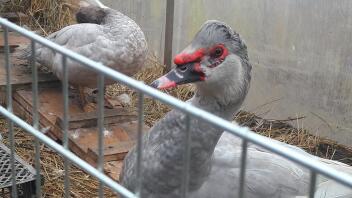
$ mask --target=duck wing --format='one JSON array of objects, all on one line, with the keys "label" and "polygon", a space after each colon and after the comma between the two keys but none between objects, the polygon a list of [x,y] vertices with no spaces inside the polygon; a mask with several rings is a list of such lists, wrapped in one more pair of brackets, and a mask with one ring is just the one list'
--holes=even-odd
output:
[{"label": "duck wing", "polygon": [[[96,36],[103,33],[102,29],[99,25],[95,24],[76,24],[65,27],[58,31],[53,33],[46,37],[49,40],[53,42],[69,49],[75,49],[89,46],[90,44],[94,42]],[[42,45],[36,42],[36,61],[45,66],[51,69],[54,62],[55,56],[57,53]],[[31,46],[29,46],[18,53],[18,58],[23,59],[29,59],[31,55]]]},{"label": "duck wing", "polygon": [[[335,181],[320,175],[318,176],[315,197],[316,198],[351,198],[352,196],[352,189],[345,186]],[[326,165],[331,167],[339,171],[352,175],[352,167],[340,162],[335,161],[326,159],[320,158],[317,157],[318,160]]]},{"label": "duck wing", "polygon": [[[84,56],[97,60],[97,56],[99,56],[99,53],[94,54],[94,44],[103,32],[102,27],[96,24],[75,24],[66,27],[48,36],[47,39],[66,48],[74,51]],[[48,68],[61,80],[63,75],[62,68],[62,55],[42,45],[36,44],[36,61],[42,65]],[[67,64],[69,72],[69,76],[74,69],[77,72],[73,75],[79,75],[81,71],[77,71],[77,67],[82,68],[83,66],[75,61],[67,58]],[[70,81],[72,81],[72,77],[70,77]],[[81,75],[85,75],[82,72]]]},{"label": "duck wing", "polygon": [[[247,159],[245,179],[245,193],[247,198],[289,198],[304,194],[307,190],[309,179],[309,173],[303,168],[294,164],[286,159],[272,153],[255,145],[249,144],[247,154]],[[230,134],[224,133],[216,146],[213,158],[213,166],[208,179],[198,191],[192,193],[192,197],[220,197],[224,198],[231,197],[236,197],[239,189],[241,158],[241,140],[238,138]]]},{"label": "duck wing", "polygon": [[[297,165],[286,159],[270,152],[256,145],[248,144],[245,184],[245,189],[246,197],[253,198],[280,198],[307,197],[310,178],[310,171],[302,166]],[[236,196],[239,189],[240,167],[242,146],[241,146],[242,140],[228,133],[224,133],[216,146],[213,158],[213,166],[208,179],[198,191],[192,192],[192,197],[220,197],[224,198]],[[335,181],[319,175],[317,180],[317,184],[315,198],[352,198],[352,190],[342,185]],[[352,174],[352,167],[340,162],[325,159],[314,156],[307,153],[303,150],[295,146],[289,145],[275,140],[267,139],[270,141],[278,143],[317,160],[337,170],[350,174]]]}]

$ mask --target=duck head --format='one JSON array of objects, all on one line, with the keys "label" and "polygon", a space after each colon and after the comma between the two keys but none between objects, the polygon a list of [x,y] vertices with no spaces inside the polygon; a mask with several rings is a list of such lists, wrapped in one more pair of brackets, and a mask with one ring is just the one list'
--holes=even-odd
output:
[{"label": "duck head", "polygon": [[87,23],[102,24],[107,14],[105,9],[92,5],[88,5],[90,6],[86,6],[80,7],[75,16],[76,18],[77,23]]},{"label": "duck head", "polygon": [[197,33],[192,41],[182,52],[175,56],[174,60],[175,66],[170,72],[156,80],[151,85],[152,87],[160,89],[166,89],[174,87],[178,85],[190,83],[196,83],[198,90],[202,89],[206,90],[210,89],[217,90],[221,89],[227,85],[235,89],[243,89],[243,83],[249,84],[251,67],[248,60],[247,48],[244,42],[237,33],[232,30],[228,25],[222,22],[214,20],[210,20],[203,24],[199,32]]}]

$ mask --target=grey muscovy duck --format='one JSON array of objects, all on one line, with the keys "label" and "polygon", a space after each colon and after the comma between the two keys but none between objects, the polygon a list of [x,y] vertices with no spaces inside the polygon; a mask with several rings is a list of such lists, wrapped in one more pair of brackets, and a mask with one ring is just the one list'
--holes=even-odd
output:
[{"label": "grey muscovy duck", "polygon": [[[88,0],[89,6],[81,7],[76,14],[77,24],[68,26],[48,36],[48,39],[62,46],[118,71],[130,76],[139,71],[144,64],[147,54],[147,45],[144,33],[136,23],[127,16],[117,11],[104,6],[99,0]],[[84,106],[88,104],[83,92],[83,87],[97,88],[97,72],[93,71],[82,65],[74,61],[67,59],[69,82],[72,85],[79,87],[81,100]],[[62,58],[60,54],[54,52],[40,45],[36,45],[36,61],[50,69],[59,79],[63,78]],[[26,59],[30,57],[30,48],[28,48],[22,56]],[[105,78],[105,84],[107,85],[115,83],[111,79]]]},{"label": "grey muscovy duck", "polygon": [[[207,21],[202,27],[188,47],[175,57],[176,68],[152,83],[152,86],[160,89],[173,87],[180,84],[195,83],[197,89],[195,95],[188,102],[195,106],[231,121],[243,102],[248,91],[251,77],[251,65],[248,58],[246,45],[239,35],[223,22],[215,21]],[[192,141],[191,148],[189,198],[228,198],[237,197],[239,186],[239,182],[241,147],[241,140],[209,124],[192,117],[190,128]],[[143,136],[142,187],[141,197],[148,198],[180,197],[182,174],[186,117],[184,113],[177,110],[171,110],[166,116],[156,123],[150,131]],[[247,198],[289,198],[308,195],[309,180],[310,176],[309,171],[285,159],[254,145],[249,145],[248,152],[246,175],[245,192]],[[137,186],[136,169],[136,160],[137,153],[134,147],[125,158],[119,181],[130,190],[135,191]],[[328,197],[352,197],[351,190],[340,186],[333,181],[320,178],[318,182],[317,197],[324,195]],[[344,164],[328,160],[317,158],[319,160],[343,171],[352,173],[352,169]],[[297,147],[286,145],[306,155],[310,155]]]}]

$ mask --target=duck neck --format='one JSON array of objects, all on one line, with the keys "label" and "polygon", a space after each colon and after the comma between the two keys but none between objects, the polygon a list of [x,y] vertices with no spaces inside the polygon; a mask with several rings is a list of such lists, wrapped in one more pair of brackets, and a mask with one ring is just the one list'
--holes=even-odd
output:
[{"label": "duck neck", "polygon": [[195,94],[193,98],[188,101],[194,106],[204,110],[220,117],[227,120],[231,120],[237,112],[241,105],[245,96],[245,94],[237,95],[231,95],[231,96],[226,94],[226,91],[218,90],[216,95],[213,95],[209,94],[208,88],[204,89],[198,89]]},{"label": "duck neck", "polygon": [[[167,115],[163,120],[156,125],[156,129],[154,134],[150,134],[149,138],[153,143],[150,145],[153,150],[151,153],[150,164],[146,167],[153,167],[155,160],[162,166],[156,166],[159,168],[155,172],[149,171],[151,177],[158,180],[162,184],[175,189],[179,189],[182,183],[182,176],[184,162],[186,131],[185,125],[187,117],[184,113],[174,110]],[[191,145],[190,146],[190,163],[189,172],[190,184],[189,188],[191,191],[197,189],[203,184],[210,172],[213,153],[218,141],[222,134],[223,130],[197,118],[191,117],[190,124]],[[208,88],[198,87],[194,97],[187,102],[197,107],[207,111],[227,120],[231,120],[241,105],[247,92],[247,89],[240,89],[246,93],[237,94],[233,91],[237,89],[227,87],[232,91],[221,89],[217,89],[222,91],[218,91],[216,95],[211,95]],[[162,179],[157,175],[163,175]],[[171,182],[168,178],[174,178]],[[217,97],[221,95],[224,97]],[[229,95],[229,93],[234,93]]]},{"label": "duck neck", "polygon": [[[218,116],[226,120],[232,120],[235,115],[241,106],[249,89],[250,73],[243,70],[240,78],[229,78],[226,82],[212,82],[211,84],[201,83],[197,84],[197,90],[193,98],[189,100],[192,105]],[[190,183],[198,187],[204,182],[211,170],[212,156],[218,141],[223,133],[223,130],[201,120],[193,118],[191,124],[191,134],[192,142],[191,146],[190,179]]]},{"label": "duck neck", "polygon": [[[242,104],[247,93],[247,88],[241,89],[236,90],[236,88],[230,86],[226,88],[222,87],[222,89],[216,89],[216,87],[208,87],[198,87],[198,88],[193,98],[188,101],[194,106],[204,110],[222,118],[226,120],[232,120]],[[206,165],[211,162],[211,156],[212,156],[217,143],[223,132],[223,130],[210,124],[203,121],[193,118],[195,122],[192,122],[191,129],[192,144],[191,151],[191,155],[192,163],[196,163],[191,168],[197,169],[200,164]],[[211,94],[215,92],[208,89],[218,90],[215,94]]]},{"label": "duck neck", "polygon": [[[211,171],[212,163],[212,156],[217,143],[223,132],[223,130],[204,121],[191,116],[189,117],[184,113],[177,110],[172,110],[152,128],[150,132],[146,137],[144,142],[146,145],[144,158],[145,176],[145,187],[153,192],[160,191],[164,193],[169,192],[173,192],[179,195],[179,190],[182,184],[182,177],[184,161],[186,132],[186,119],[190,119],[190,126],[189,130],[191,138],[190,150],[189,185],[189,191],[197,190],[206,180]],[[250,69],[240,76],[243,78],[230,78],[226,83],[216,82],[207,83],[205,82],[197,84],[197,90],[193,98],[187,101],[194,106],[209,112],[227,120],[231,120],[240,107],[248,91],[250,78]]]},{"label": "duck neck", "polygon": [[[191,161],[190,172],[194,174],[189,178],[201,181],[202,179],[199,177],[204,177],[208,175],[211,167],[211,161],[213,153],[218,141],[222,134],[223,130],[210,124],[192,117],[191,128],[191,139],[192,143],[191,150]],[[226,120],[232,120],[235,114],[236,114],[243,101],[223,103],[225,101],[219,101],[217,97],[206,96],[201,93],[201,91],[197,91],[196,95],[189,101],[192,105],[202,109],[222,118]]]}]

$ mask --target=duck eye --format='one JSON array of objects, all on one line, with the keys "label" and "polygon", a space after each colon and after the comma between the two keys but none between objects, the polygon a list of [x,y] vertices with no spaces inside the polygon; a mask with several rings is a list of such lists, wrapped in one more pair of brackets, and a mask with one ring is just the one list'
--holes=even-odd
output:
[{"label": "duck eye", "polygon": [[223,49],[219,47],[217,47],[214,51],[213,55],[215,58],[219,58],[223,53]]},{"label": "duck eye", "polygon": [[186,65],[180,65],[182,66],[178,66],[178,68],[181,72],[185,72],[187,69]]}]

